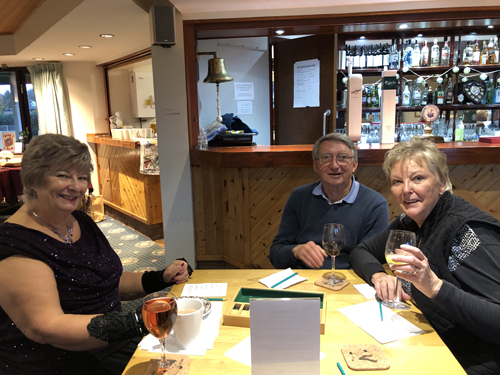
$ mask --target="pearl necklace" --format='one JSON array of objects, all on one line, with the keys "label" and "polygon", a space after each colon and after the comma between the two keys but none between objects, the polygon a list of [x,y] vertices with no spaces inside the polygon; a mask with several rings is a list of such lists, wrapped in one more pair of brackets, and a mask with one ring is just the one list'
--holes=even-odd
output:
[{"label": "pearl necklace", "polygon": [[[67,229],[67,235],[66,237],[62,235],[52,226],[47,222],[47,226],[49,230],[50,230],[57,235],[63,240],[64,240],[66,244],[72,244],[73,242],[72,236],[73,228],[72,228],[67,224],[66,223]],[[38,219],[41,220],[46,221],[40,217],[32,210],[32,215]]]}]

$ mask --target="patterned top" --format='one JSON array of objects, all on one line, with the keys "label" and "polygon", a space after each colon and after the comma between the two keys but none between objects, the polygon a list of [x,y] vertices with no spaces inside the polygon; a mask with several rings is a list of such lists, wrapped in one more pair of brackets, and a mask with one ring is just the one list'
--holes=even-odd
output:
[{"label": "patterned top", "polygon": [[[120,260],[101,231],[87,215],[77,210],[73,215],[79,223],[82,235],[80,239],[72,244],[63,243],[41,232],[15,224],[7,223],[0,224],[0,261],[14,255],[20,255],[41,261],[48,265],[54,273],[62,309],[67,314],[94,314],[122,310],[118,291],[118,285],[123,270]],[[44,374],[75,373],[74,369],[83,364],[94,361],[124,345],[110,346],[92,351],[78,352],[59,349],[47,344],[43,345],[27,339],[0,306],[0,373],[15,374]],[[28,275],[19,275],[19,277],[31,277]]]}]

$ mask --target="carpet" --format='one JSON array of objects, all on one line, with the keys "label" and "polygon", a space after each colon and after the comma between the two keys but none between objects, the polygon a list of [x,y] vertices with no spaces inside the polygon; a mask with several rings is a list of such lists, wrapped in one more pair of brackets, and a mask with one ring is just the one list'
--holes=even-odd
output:
[{"label": "carpet", "polygon": [[[122,263],[124,272],[132,272],[155,271],[163,269],[167,267],[164,248],[147,237],[116,220],[106,215],[105,220],[97,224],[108,240],[114,250],[120,258]],[[131,311],[141,305],[142,300],[135,300],[122,302],[123,311]]]}]

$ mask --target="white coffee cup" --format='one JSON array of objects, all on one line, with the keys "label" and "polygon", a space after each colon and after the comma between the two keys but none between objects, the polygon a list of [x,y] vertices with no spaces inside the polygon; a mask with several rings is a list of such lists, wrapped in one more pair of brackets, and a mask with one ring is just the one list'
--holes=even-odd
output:
[{"label": "white coffee cup", "polygon": [[201,300],[197,299],[177,299],[177,306],[178,312],[173,331],[173,336],[177,344],[180,348],[185,349],[196,339],[200,332],[203,315],[203,304]]},{"label": "white coffee cup", "polygon": [[123,139],[123,136],[122,129],[111,129],[112,137],[112,138],[119,139]]}]

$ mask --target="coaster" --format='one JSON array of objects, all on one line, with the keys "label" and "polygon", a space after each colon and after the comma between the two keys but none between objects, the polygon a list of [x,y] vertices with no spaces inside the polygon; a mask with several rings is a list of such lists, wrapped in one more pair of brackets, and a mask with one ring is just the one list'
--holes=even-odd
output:
[{"label": "coaster", "polygon": [[354,345],[344,345],[341,350],[348,367],[353,370],[386,370],[390,368],[390,365],[388,360],[383,353],[381,346],[372,344],[358,344]]},{"label": "coaster", "polygon": [[337,291],[342,289],[348,285],[351,283],[347,280],[343,280],[345,281],[341,284],[333,286],[327,285],[323,283],[324,278],[321,278],[317,280],[313,283],[317,286],[323,287],[332,290]]},{"label": "coaster", "polygon": [[143,375],[187,375],[188,373],[190,362],[190,357],[186,355],[177,355],[167,354],[166,358],[170,365],[168,368],[162,371],[158,370],[158,363],[161,359],[155,358],[150,360],[147,368]]}]

